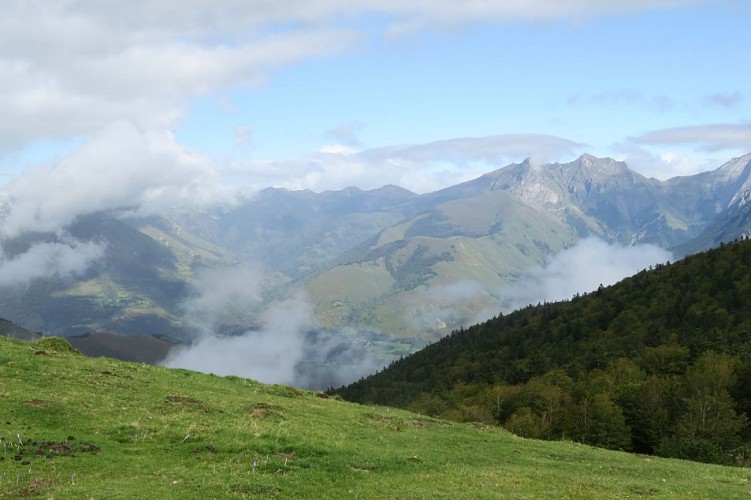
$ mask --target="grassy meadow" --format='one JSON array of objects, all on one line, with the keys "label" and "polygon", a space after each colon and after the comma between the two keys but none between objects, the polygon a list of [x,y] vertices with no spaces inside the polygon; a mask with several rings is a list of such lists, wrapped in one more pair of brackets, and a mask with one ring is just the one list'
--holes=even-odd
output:
[{"label": "grassy meadow", "polygon": [[748,498],[751,487],[751,469],[724,467],[607,451],[567,442],[547,442],[518,438],[499,428],[452,423],[389,408],[351,404],[313,392],[232,377],[222,377],[80,355],[60,339],[48,338],[30,343],[0,337],[0,496],[58,498],[239,498],[258,497],[303,498]]}]

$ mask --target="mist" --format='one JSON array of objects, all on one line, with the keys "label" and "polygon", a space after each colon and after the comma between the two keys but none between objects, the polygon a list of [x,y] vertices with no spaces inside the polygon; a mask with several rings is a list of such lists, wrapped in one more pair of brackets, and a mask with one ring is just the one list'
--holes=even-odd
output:
[{"label": "mist", "polygon": [[68,237],[63,237],[61,242],[46,242],[34,244],[22,254],[14,256],[7,256],[0,245],[0,287],[9,287],[26,286],[36,279],[51,278],[65,279],[81,275],[95,262],[103,257],[107,246],[101,242],[84,242]]},{"label": "mist", "polygon": [[[174,348],[162,363],[166,366],[187,369],[224,376],[231,375],[254,379],[264,383],[275,383],[310,389],[321,389],[347,384],[382,367],[383,352],[377,344],[368,340],[369,336],[353,329],[332,331],[322,329],[316,324],[313,306],[306,291],[300,291],[286,299],[267,303],[263,302],[264,273],[255,267],[240,266],[206,270],[199,274],[193,292],[183,303],[184,319],[197,336],[191,344]],[[240,333],[228,332],[229,326],[234,324],[246,326]]]},{"label": "mist", "polygon": [[302,333],[311,327],[312,307],[302,294],[272,305],[265,312],[265,323],[259,331],[249,331],[239,336],[220,336],[212,332],[201,336],[198,341],[188,347],[178,348],[169,354],[163,363],[165,366],[183,368],[220,375],[234,375],[257,380],[266,383],[278,383],[288,385],[298,385],[295,369],[302,358],[304,350],[304,338]]},{"label": "mist", "polygon": [[595,290],[601,285],[606,287],[653,265],[674,259],[671,253],[655,245],[644,244],[629,246],[608,243],[597,238],[591,237],[579,241],[576,245],[553,256],[545,266],[539,266],[528,269],[516,283],[499,291],[499,298],[506,308],[513,310],[531,304],[564,300],[581,293],[587,293]]},{"label": "mist", "polygon": [[480,303],[495,302],[492,296],[479,282],[471,280],[461,280],[450,284],[432,286],[409,297],[405,302],[409,307],[406,319],[413,326],[424,331],[440,330],[450,326],[465,326],[468,320],[462,306],[468,303]]}]

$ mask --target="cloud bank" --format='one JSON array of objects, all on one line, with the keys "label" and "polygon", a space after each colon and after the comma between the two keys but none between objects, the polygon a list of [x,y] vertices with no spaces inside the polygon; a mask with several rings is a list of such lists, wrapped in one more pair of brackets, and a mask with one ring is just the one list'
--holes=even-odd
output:
[{"label": "cloud bank", "polygon": [[672,253],[653,245],[643,245],[625,246],[608,243],[596,238],[586,238],[577,243],[574,247],[559,252],[544,266],[530,269],[513,285],[500,291],[499,298],[507,308],[514,309],[545,301],[550,302],[569,299],[575,294],[595,291],[600,285],[607,286],[613,284],[652,265],[666,262],[672,259]]},{"label": "cloud bank", "polygon": [[62,242],[34,244],[22,255],[7,257],[0,246],[0,288],[25,286],[37,279],[46,278],[53,278],[64,279],[74,277],[84,273],[90,265],[103,257],[106,249],[106,244],[97,242],[83,242],[67,237]]},{"label": "cloud bank", "polygon": [[99,211],[117,209],[131,209],[142,215],[153,214],[171,207],[188,204],[194,206],[210,200],[215,193],[218,185],[213,167],[207,159],[178,145],[167,131],[143,133],[128,122],[119,122],[105,128],[77,150],[53,164],[41,165],[24,173],[2,188],[3,213],[0,217],[0,238],[12,238],[27,232],[54,232],[70,224],[79,216]]},{"label": "cloud bank", "polygon": [[304,353],[304,332],[311,327],[312,307],[304,297],[300,296],[272,305],[266,312],[264,326],[258,331],[252,331],[236,337],[220,337],[216,335],[205,335],[189,347],[179,348],[169,354],[163,364],[166,366],[184,368],[220,375],[234,375],[257,380],[266,383],[277,383],[289,385],[297,385],[296,368]]},{"label": "cloud bank", "polygon": [[340,189],[354,185],[364,189],[373,189],[388,184],[395,184],[419,193],[429,192],[474,178],[512,162],[529,157],[535,162],[542,163],[561,160],[581,152],[584,145],[564,138],[541,134],[505,134],[483,137],[472,137],[444,140],[427,143],[378,148],[356,151],[347,147],[329,148],[299,160],[260,161],[234,166],[233,173],[236,179],[259,188],[271,185],[291,189],[310,189],[317,191]]},{"label": "cloud bank", "polygon": [[[184,319],[198,335],[192,344],[173,349],[162,363],[166,366],[182,368],[220,375],[234,375],[257,380],[266,383],[276,383],[305,388],[320,389],[347,384],[382,367],[382,354],[376,346],[368,345],[363,336],[354,330],[322,332],[315,323],[313,306],[305,292],[299,292],[290,298],[268,304],[263,304],[264,277],[262,271],[244,266],[238,266],[205,271],[200,274],[192,294],[183,304]],[[231,323],[243,325],[255,323],[260,327],[235,334],[220,333]]]}]

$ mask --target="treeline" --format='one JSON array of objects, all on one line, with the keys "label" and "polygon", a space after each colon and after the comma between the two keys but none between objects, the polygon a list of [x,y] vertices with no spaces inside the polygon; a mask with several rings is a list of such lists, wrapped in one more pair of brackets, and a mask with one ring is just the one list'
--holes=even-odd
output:
[{"label": "treeline", "polygon": [[571,439],[597,446],[715,463],[749,465],[751,458],[751,242],[746,240],[644,271],[613,286],[560,303],[538,304],[457,332],[367,378],[335,391],[346,400],[403,407],[422,413],[462,421],[479,421],[498,424],[520,435],[546,439]]}]

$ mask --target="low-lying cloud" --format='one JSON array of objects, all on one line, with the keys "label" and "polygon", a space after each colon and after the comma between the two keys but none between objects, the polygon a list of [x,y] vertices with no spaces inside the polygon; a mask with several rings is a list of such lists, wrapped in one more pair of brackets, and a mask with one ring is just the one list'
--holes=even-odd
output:
[{"label": "low-lying cloud", "polygon": [[8,287],[25,286],[37,279],[50,278],[64,279],[74,277],[84,273],[92,264],[104,256],[106,248],[105,243],[95,242],[84,242],[71,238],[63,238],[62,242],[46,242],[33,245],[26,251],[20,255],[7,257],[0,247],[0,287]]},{"label": "low-lying cloud", "polygon": [[486,304],[494,301],[491,295],[481,283],[471,280],[461,280],[453,283],[442,285],[436,285],[408,296],[405,303],[409,306],[406,318],[412,326],[424,331],[433,331],[443,329],[447,327],[465,326],[469,323],[475,323],[475,318],[466,318],[466,306],[473,303]]},{"label": "low-lying cloud", "polygon": [[185,320],[194,329],[197,336],[211,335],[223,325],[234,322],[247,324],[257,312],[262,303],[263,283],[263,274],[261,270],[251,266],[239,265],[202,270],[198,272],[191,294],[182,302],[181,307]]},{"label": "low-lying cloud", "polygon": [[[240,266],[206,271],[200,275],[194,292],[184,303],[185,319],[198,335],[192,344],[175,348],[162,363],[166,366],[183,368],[220,375],[232,375],[250,378],[266,383],[279,383],[298,387],[319,389],[347,384],[382,367],[381,352],[362,335],[353,330],[330,332],[322,331],[315,323],[313,306],[305,292],[300,292],[285,300],[264,304],[262,300],[263,286],[263,273],[256,269]],[[220,331],[233,321],[245,325],[254,323],[258,326],[238,334]]]},{"label": "low-lying cloud", "polygon": [[577,294],[595,291],[600,285],[608,286],[655,264],[664,263],[672,259],[672,253],[654,245],[644,244],[629,246],[608,243],[596,238],[585,238],[574,246],[557,254],[544,266],[529,269],[515,284],[500,291],[499,298],[508,309],[515,309],[540,302],[550,302],[568,299]]},{"label": "low-lying cloud", "polygon": [[304,350],[304,332],[311,327],[312,308],[309,302],[301,295],[270,306],[266,312],[264,325],[260,330],[248,332],[240,336],[205,335],[189,347],[179,348],[170,354],[164,362],[165,366],[185,368],[220,375],[234,375],[257,380],[266,383],[277,383],[289,385],[297,385],[296,366],[301,361]]}]

